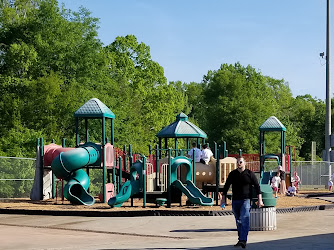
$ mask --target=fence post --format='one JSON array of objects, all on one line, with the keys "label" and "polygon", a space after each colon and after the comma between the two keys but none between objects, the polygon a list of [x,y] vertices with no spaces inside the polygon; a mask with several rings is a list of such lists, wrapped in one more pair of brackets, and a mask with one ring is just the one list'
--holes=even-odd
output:
[{"label": "fence post", "polygon": [[160,172],[159,157],[159,146],[157,143],[156,148],[155,160],[156,162],[156,187],[160,186]]},{"label": "fence post", "polygon": [[215,195],[216,203],[217,207],[219,205],[218,196],[220,184],[219,178],[220,172],[219,166],[220,162],[219,164],[220,152],[220,147],[217,148],[216,143],[215,144],[215,149],[218,156],[217,158],[216,165],[216,190]]},{"label": "fence post", "polygon": [[143,206],[145,209],[146,205],[146,185],[147,177],[146,173],[147,169],[146,162],[146,157],[144,156],[142,156],[143,162],[143,173],[142,171],[143,177]]},{"label": "fence post", "polygon": [[[40,166],[39,166],[41,171],[39,172],[40,188],[40,192],[39,197],[40,195],[40,200],[43,200],[43,184],[44,168],[44,149],[43,138],[40,138]],[[53,184],[53,189],[54,187],[54,182]],[[52,194],[53,195],[52,198],[54,198],[54,195]]]},{"label": "fence post", "polygon": [[122,157],[120,156],[118,157],[119,161],[119,181],[117,189],[118,193],[120,189],[120,188],[122,185],[122,174],[123,170]]},{"label": "fence post", "polygon": [[172,153],[170,147],[168,150],[168,167],[167,171],[168,169],[167,176],[167,193],[168,197],[167,202],[167,207],[170,208],[171,206],[171,163],[172,165],[171,155]]}]

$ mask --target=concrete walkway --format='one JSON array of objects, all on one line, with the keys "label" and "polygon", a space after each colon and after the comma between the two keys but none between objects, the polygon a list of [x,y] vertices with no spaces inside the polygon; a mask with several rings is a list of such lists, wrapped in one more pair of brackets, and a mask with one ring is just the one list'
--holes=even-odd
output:
[{"label": "concrete walkway", "polygon": [[[12,215],[0,214],[0,249],[213,249],[236,249],[232,246],[237,242],[237,233],[235,229],[234,216],[172,216],[119,218],[121,217],[83,217],[27,215]],[[334,249],[334,209],[306,212],[277,214],[277,231],[250,231],[247,249]]]}]

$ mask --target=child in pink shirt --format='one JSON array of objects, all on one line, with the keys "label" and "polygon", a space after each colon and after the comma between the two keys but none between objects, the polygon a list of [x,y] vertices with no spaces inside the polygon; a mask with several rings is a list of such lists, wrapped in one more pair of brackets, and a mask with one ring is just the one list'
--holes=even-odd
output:
[{"label": "child in pink shirt", "polygon": [[280,173],[281,172],[277,171],[275,176],[273,177],[272,178],[271,182],[271,186],[273,190],[275,193],[275,198],[277,198],[278,190],[279,185],[281,180],[280,177]]}]

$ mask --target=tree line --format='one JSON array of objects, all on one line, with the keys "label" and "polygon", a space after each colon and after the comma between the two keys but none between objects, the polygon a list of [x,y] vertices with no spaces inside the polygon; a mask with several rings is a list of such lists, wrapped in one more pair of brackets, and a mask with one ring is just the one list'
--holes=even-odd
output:
[{"label": "tree line", "polygon": [[[124,145],[132,144],[135,152],[148,153],[148,145],[155,145],[157,141],[156,134],[164,127],[174,121],[177,114],[183,112],[187,114],[190,120],[207,133],[209,142],[227,142],[229,152],[237,152],[241,149],[246,153],[259,153],[259,126],[270,116],[275,115],[287,128],[286,143],[297,147],[300,157],[309,161],[311,152],[311,141],[316,141],[318,157],[324,147],[325,103],[309,95],[293,97],[287,82],[264,75],[250,65],[244,66],[237,62],[233,64],[222,63],[219,69],[209,70],[200,82],[167,82],[163,67],[151,59],[150,46],[140,41],[133,35],[119,36],[110,45],[104,45],[98,38],[98,18],[92,17],[90,11],[82,7],[76,12],[59,6],[57,0],[2,0],[0,6],[0,156],[34,157],[36,138],[43,136],[47,142],[53,139],[60,143],[62,138],[67,138],[67,144],[73,147],[75,140],[74,112],[83,104],[93,97],[98,98],[110,108],[115,115],[115,145],[120,148]],[[279,135],[269,134],[266,144],[268,151],[279,152]],[[93,121],[90,136],[92,141],[100,141],[100,121]]]}]

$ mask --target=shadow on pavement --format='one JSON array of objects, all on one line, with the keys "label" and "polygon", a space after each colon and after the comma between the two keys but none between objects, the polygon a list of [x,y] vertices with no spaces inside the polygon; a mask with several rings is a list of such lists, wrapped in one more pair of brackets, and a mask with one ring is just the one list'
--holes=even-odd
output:
[{"label": "shadow on pavement", "polygon": [[194,229],[178,230],[172,230],[169,232],[181,232],[179,233],[184,232],[216,232],[237,231],[236,228],[234,229]]},{"label": "shadow on pavement", "polygon": [[[315,249],[319,250],[328,249],[334,249],[334,233],[326,234],[310,236],[298,237],[287,239],[282,239],[267,241],[256,243],[248,243],[246,249],[271,249],[269,250],[278,249],[301,249],[306,250]],[[154,249],[158,250],[171,249],[177,249],[202,250],[206,249],[210,250],[229,249],[243,249],[241,248],[237,248],[232,245],[226,246],[204,247],[191,247],[187,248],[181,247],[180,248],[174,247],[149,248],[139,248],[142,249]],[[109,249],[99,249],[102,250],[112,250],[111,248]]]}]

